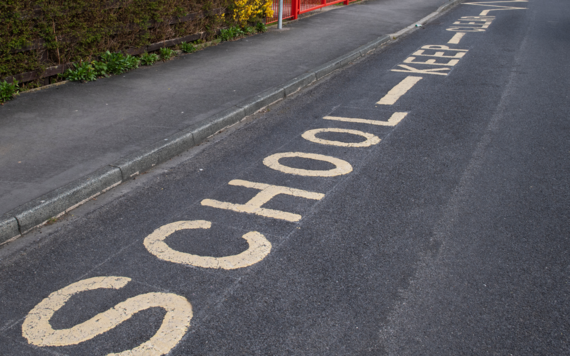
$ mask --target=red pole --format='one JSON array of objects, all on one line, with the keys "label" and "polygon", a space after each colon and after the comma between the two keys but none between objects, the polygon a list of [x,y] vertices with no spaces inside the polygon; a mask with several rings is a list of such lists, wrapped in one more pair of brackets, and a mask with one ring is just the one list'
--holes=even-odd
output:
[{"label": "red pole", "polygon": [[299,9],[300,7],[300,0],[291,0],[291,9],[292,19],[294,20],[298,19],[298,15],[300,11]]}]

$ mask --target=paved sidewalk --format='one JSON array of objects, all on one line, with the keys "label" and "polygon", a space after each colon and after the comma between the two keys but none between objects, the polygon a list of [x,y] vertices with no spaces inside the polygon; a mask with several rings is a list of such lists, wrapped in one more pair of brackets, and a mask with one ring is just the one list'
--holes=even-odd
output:
[{"label": "paved sidewalk", "polygon": [[37,92],[24,94],[0,108],[0,216],[25,203],[180,131],[269,88],[277,86],[383,35],[393,33],[433,12],[449,0],[372,0],[326,12],[288,24],[285,31],[274,31],[233,42],[229,42],[152,67],[143,67],[132,72],[86,84],[71,83]]}]

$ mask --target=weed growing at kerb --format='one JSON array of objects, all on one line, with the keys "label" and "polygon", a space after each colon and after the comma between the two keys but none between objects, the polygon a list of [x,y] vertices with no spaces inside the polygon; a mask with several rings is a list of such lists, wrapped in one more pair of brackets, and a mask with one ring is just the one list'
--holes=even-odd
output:
[{"label": "weed growing at kerb", "polygon": [[[69,69],[62,75],[65,79],[73,81],[93,81],[97,79],[97,74],[92,64],[88,62],[82,62],[74,65],[76,69]],[[100,66],[99,69],[103,69]]]},{"label": "weed growing at kerb", "polygon": [[106,64],[106,68],[108,73],[113,74],[121,74],[129,70],[133,69],[138,68],[139,64],[139,60],[133,56],[127,55],[126,56],[121,53],[113,53],[106,51],[101,57],[101,62]]},{"label": "weed growing at kerb", "polygon": [[245,35],[245,33],[241,28],[236,26],[232,26],[227,29],[222,29],[220,33],[220,39],[223,41],[229,41],[231,40]]},{"label": "weed growing at kerb", "polygon": [[267,31],[267,27],[264,23],[260,22],[259,21],[256,25],[256,28],[257,32],[263,33]]},{"label": "weed growing at kerb", "polygon": [[195,44],[183,42],[180,46],[181,50],[186,53],[192,53],[196,51],[197,50],[196,46],[193,45]]},{"label": "weed growing at kerb", "polygon": [[158,55],[154,53],[145,53],[141,55],[140,60],[141,64],[145,66],[150,66],[152,65],[160,59]]},{"label": "weed growing at kerb", "polygon": [[161,59],[164,61],[166,61],[173,57],[175,55],[175,51],[170,48],[164,47],[159,49]]},{"label": "weed growing at kerb", "polygon": [[132,69],[138,68],[139,64],[139,59],[129,55],[124,55],[121,53],[112,53],[108,51],[101,55],[101,61],[83,62],[74,65],[76,69],[69,69],[62,75],[65,79],[73,81],[94,81],[99,77],[107,77],[111,74],[120,74]]},{"label": "weed growing at kerb", "polygon": [[12,99],[15,96],[19,94],[18,83],[18,81],[14,80],[12,84],[7,82],[8,81],[0,82],[0,104],[2,104],[7,101]]}]

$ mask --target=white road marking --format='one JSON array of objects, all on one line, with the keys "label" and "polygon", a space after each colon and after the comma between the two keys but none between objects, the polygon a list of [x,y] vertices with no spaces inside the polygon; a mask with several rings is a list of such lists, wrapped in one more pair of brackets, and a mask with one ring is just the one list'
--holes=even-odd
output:
[{"label": "white road marking", "polygon": [[493,7],[493,9],[484,10],[480,15],[483,16],[487,16],[489,12],[493,11],[508,10],[526,10],[527,8],[498,5],[494,5],[500,3],[525,3],[529,1],[527,0],[511,0],[509,1],[494,1],[480,2],[476,2],[464,3],[464,5],[469,5],[482,6]]},{"label": "white road marking", "polygon": [[68,329],[53,329],[49,322],[55,312],[62,308],[72,296],[81,292],[99,289],[121,289],[129,282],[131,278],[110,276],[108,277],[95,277],[79,281],[52,293],[29,312],[22,326],[22,334],[30,344],[41,347],[50,346],[62,346],[75,345],[92,339],[114,328],[140,311],[156,307],[160,307],[166,310],[162,325],[153,337],[136,348],[111,355],[131,356],[138,355],[144,355],[153,356],[164,355],[173,349],[186,333],[193,315],[191,305],[184,297],[170,293],[149,293],[130,298],[82,323]]},{"label": "white road marking", "polygon": [[272,209],[262,208],[262,206],[276,196],[282,194],[314,200],[321,200],[325,195],[320,193],[312,192],[286,187],[252,182],[241,180],[231,180],[228,184],[236,186],[241,186],[261,190],[258,194],[244,204],[237,204],[210,199],[204,199],[200,205],[216,208],[235,211],[236,212],[253,214],[266,217],[294,222],[301,220],[302,216],[300,215]]},{"label": "white road marking", "polygon": [[382,105],[392,105],[396,103],[398,99],[408,92],[411,88],[417,84],[424,77],[412,76],[408,76],[397,85],[388,92],[381,100],[376,103]]},{"label": "white road marking", "polygon": [[459,44],[461,40],[465,35],[467,33],[463,32],[458,32],[450,39],[452,40],[448,41],[448,44]]},{"label": "white road marking", "polygon": [[[444,67],[444,68],[422,69],[412,67],[407,65],[401,64],[397,66],[403,69],[393,69],[390,71],[397,72],[410,73],[419,74],[423,74],[438,75],[447,76],[451,68]],[[448,72],[444,72],[444,71],[448,71]]]},{"label": "white road marking", "polygon": [[[352,166],[346,161],[333,157],[319,154],[298,152],[286,152],[284,153],[278,153],[265,158],[263,162],[266,166],[275,170],[288,174],[317,177],[331,177],[348,174],[348,173],[352,172]],[[283,158],[292,158],[294,157],[303,158],[328,162],[336,166],[334,169],[328,170],[311,170],[292,168],[281,164],[279,160]]]},{"label": "white road marking", "polygon": [[371,120],[358,118],[351,118],[331,116],[326,116],[322,118],[326,120],[331,120],[345,122],[359,123],[375,125],[380,126],[396,126],[401,120],[407,116],[408,112],[395,112],[386,123],[386,121]]},{"label": "white road marking", "polygon": [[[303,138],[309,141],[320,144],[336,146],[345,147],[367,147],[378,144],[381,141],[378,137],[372,134],[356,130],[347,129],[331,128],[322,128],[318,129],[309,130],[302,134]],[[327,140],[316,137],[316,134],[325,132],[346,133],[363,137],[365,138],[365,141],[355,143]]]},{"label": "white road marking", "polygon": [[455,59],[456,60],[449,60],[448,62],[444,63],[440,63],[435,59],[428,59],[424,61],[416,61],[416,57],[407,57],[403,62],[403,63],[410,64],[424,64],[428,65],[447,66],[454,66],[459,63],[459,60]]},{"label": "white road marking", "polygon": [[212,222],[201,220],[194,221],[179,221],[165,225],[156,230],[144,239],[144,245],[149,252],[158,258],[165,261],[181,264],[204,268],[223,269],[229,270],[247,267],[260,262],[270,253],[272,245],[263,235],[257,232],[250,232],[242,236],[250,244],[247,250],[236,255],[221,257],[214,257],[194,255],[177,251],[169,247],[164,241],[169,236],[177,231],[188,229],[209,229]]}]

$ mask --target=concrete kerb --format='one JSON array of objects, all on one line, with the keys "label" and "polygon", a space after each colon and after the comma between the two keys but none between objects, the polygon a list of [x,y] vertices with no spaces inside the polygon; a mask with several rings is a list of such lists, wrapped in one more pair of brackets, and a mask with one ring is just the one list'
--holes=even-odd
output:
[{"label": "concrete kerb", "polygon": [[[380,37],[340,57],[322,65],[310,72],[295,78],[278,87],[267,90],[213,116],[178,133],[117,161],[112,164],[31,201],[5,214],[0,219],[0,244],[19,236],[36,227],[42,225],[51,218],[60,216],[91,199],[140,173],[148,170],[203,142],[210,136],[221,130],[238,122],[244,118],[310,85],[336,70],[345,67],[353,61],[368,54],[372,51],[391,40],[393,34]],[[426,21],[466,0],[454,0],[444,5],[435,12],[420,21]],[[405,33],[413,29],[414,25],[410,25],[398,33]]]},{"label": "concrete kerb", "polygon": [[254,96],[253,98],[247,99],[240,103],[235,106],[243,109],[246,116],[248,116],[277,101],[284,99],[285,95],[285,91],[283,87],[272,88],[267,90],[259,94]]},{"label": "concrete kerb", "polygon": [[361,52],[352,51],[347,54],[326,63],[317,68],[314,72],[317,80],[319,80],[336,70],[341,68],[357,58],[361,57]]},{"label": "concrete kerb", "polygon": [[238,122],[246,116],[244,108],[234,106],[219,113],[203,121],[197,125],[197,128],[193,128],[189,129],[192,133],[195,145],[199,145],[209,137],[221,130]]},{"label": "concrete kerb", "polygon": [[10,217],[0,220],[0,244],[5,242],[12,238],[17,237],[20,235],[19,227],[16,218],[12,217]]},{"label": "concrete kerb", "polygon": [[120,169],[123,182],[143,172],[144,172],[194,146],[195,146],[193,134],[183,131],[166,138],[149,146],[144,149],[122,158],[110,165]]},{"label": "concrete kerb", "polygon": [[[91,199],[121,183],[122,179],[121,173],[118,168],[106,166],[86,176],[52,191],[17,208],[6,214],[0,222],[0,226],[5,227],[0,229],[0,244],[14,237],[25,233],[35,227],[43,224],[50,219],[57,217],[69,211]],[[17,221],[18,228],[16,235],[13,226],[12,218]]]},{"label": "concrete kerb", "polygon": [[317,80],[315,73],[312,72],[307,74],[297,77],[284,84],[283,88],[284,88],[285,97],[289,96],[300,90],[305,87],[311,84]]},{"label": "concrete kerb", "polygon": [[362,57],[366,56],[369,53],[385,43],[389,42],[391,38],[390,35],[385,35],[360,47],[356,50],[360,52]]}]

